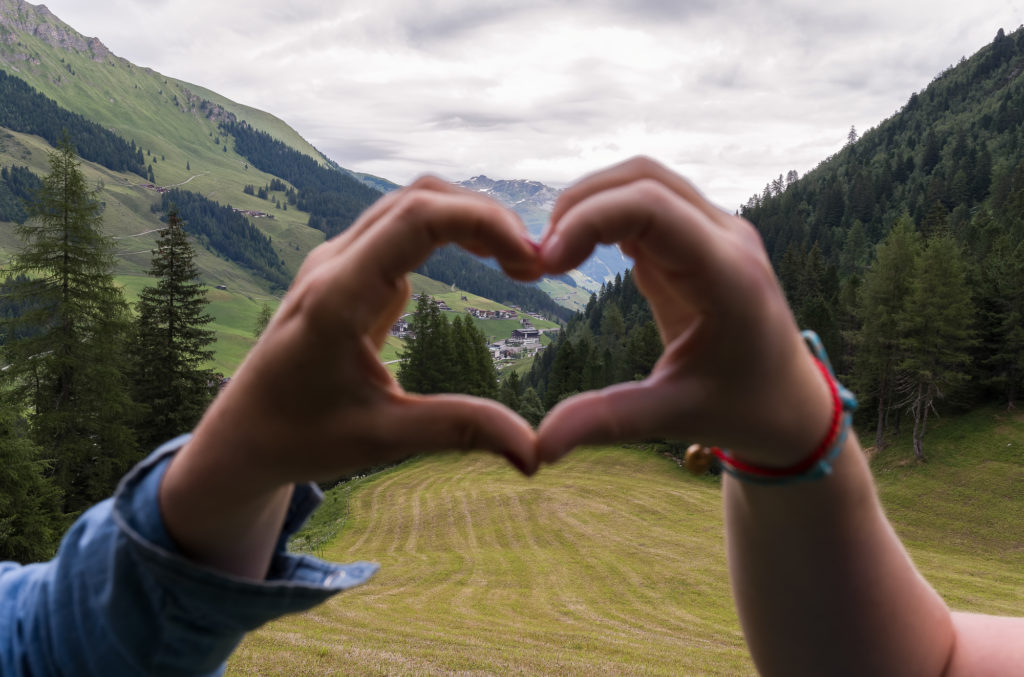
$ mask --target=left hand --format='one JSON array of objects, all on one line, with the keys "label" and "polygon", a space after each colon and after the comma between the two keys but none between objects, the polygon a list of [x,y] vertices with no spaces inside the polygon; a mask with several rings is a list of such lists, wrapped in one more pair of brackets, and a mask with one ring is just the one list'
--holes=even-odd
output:
[{"label": "left hand", "polygon": [[424,396],[405,393],[378,360],[379,350],[411,295],[407,275],[437,247],[452,241],[477,254],[496,258],[510,277],[532,280],[540,272],[537,252],[518,217],[486,197],[428,177],[381,199],[343,234],[321,245],[308,256],[278,311],[227,387],[213,403],[189,442],[173,460],[161,485],[160,498],[167,527],[181,548],[197,560],[242,575],[260,577],[265,573],[294,482],[331,479],[343,473],[397,460],[417,453],[456,449],[488,449],[506,457],[525,474],[536,470],[535,432],[523,418],[493,400],[451,394]]}]

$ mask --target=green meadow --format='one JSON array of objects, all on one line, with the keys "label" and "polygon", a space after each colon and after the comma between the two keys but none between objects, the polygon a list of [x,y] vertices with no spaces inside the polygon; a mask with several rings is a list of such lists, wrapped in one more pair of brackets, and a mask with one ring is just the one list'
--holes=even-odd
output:
[{"label": "green meadow", "polygon": [[[281,619],[248,636],[229,663],[229,674],[293,675],[546,674],[571,675],[753,675],[731,600],[726,572],[719,484],[714,478],[692,478],[672,460],[651,449],[616,446],[582,449],[531,479],[522,478],[502,460],[485,454],[451,454],[413,459],[396,468],[336,487],[296,544],[335,561],[374,560],[382,569],[367,585],[345,592],[310,612]],[[922,572],[955,608],[1001,614],[1024,614],[1024,415],[987,408],[962,417],[938,420],[927,437],[928,463],[912,464],[909,440],[899,440],[871,461],[886,510]]]}]

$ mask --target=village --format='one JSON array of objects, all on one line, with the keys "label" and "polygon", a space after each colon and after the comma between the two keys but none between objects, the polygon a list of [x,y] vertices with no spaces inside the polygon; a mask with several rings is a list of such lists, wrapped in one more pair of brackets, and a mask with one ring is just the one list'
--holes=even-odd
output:
[{"label": "village", "polygon": [[[559,332],[558,328],[542,330],[534,327],[533,320],[545,320],[540,314],[524,312],[520,307],[516,306],[511,309],[487,310],[466,306],[465,311],[474,318],[482,320],[500,320],[519,319],[520,327],[513,329],[509,338],[489,343],[488,348],[495,363],[536,355],[543,351],[545,346],[541,342],[541,334],[551,332]],[[390,335],[404,339],[414,338],[408,319],[413,313],[405,313],[391,328]],[[430,297],[431,301],[436,305],[439,311],[454,312],[452,308],[443,300]],[[413,294],[412,299],[418,301],[419,295]],[[462,300],[468,300],[463,295]]]}]

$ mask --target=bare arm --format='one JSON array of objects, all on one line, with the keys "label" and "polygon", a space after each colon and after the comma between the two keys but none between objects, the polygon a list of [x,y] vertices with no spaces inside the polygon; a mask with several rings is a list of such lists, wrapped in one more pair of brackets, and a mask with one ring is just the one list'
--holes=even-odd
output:
[{"label": "bare arm", "polygon": [[[548,272],[559,272],[577,265],[598,242],[617,242],[635,259],[634,278],[651,304],[666,349],[648,379],[574,397],[557,406],[539,428],[539,458],[552,463],[578,444],[643,439],[658,435],[728,447],[741,461],[784,468],[805,458],[828,433],[831,404],[827,386],[806,350],[756,231],[748,223],[711,205],[689,183],[656,163],[639,158],[589,177],[562,195],[540,253]],[[730,577],[743,629],[758,670],[771,675],[967,675],[1016,673],[1024,667],[1024,621],[952,613],[914,567],[880,508],[870,472],[855,436],[850,435],[830,477],[807,485],[756,486],[726,477],[724,487]]]}]

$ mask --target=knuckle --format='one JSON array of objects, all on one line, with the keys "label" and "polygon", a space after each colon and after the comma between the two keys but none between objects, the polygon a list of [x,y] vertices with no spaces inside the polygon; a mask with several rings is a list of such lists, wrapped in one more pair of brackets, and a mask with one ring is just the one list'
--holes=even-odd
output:
[{"label": "knuckle", "polygon": [[659,180],[648,177],[634,181],[632,185],[636,198],[653,207],[662,207],[674,201],[679,198],[672,190]]},{"label": "knuckle", "polygon": [[428,190],[433,191],[448,190],[451,185],[434,175],[428,174],[419,177],[407,188],[410,190]]}]

